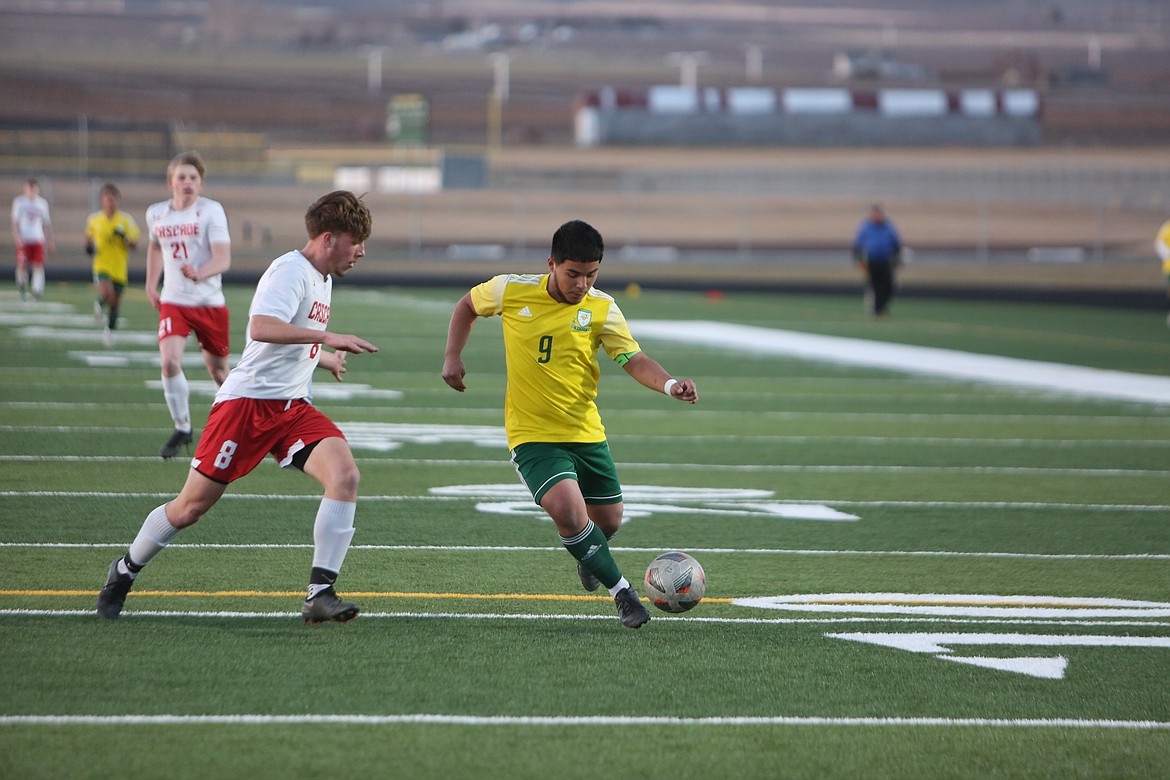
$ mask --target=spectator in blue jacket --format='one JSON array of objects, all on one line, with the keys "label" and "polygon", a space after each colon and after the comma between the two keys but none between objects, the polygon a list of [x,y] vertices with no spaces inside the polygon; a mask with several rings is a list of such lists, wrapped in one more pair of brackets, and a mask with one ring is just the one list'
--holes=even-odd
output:
[{"label": "spectator in blue jacket", "polygon": [[887,219],[881,206],[876,204],[871,207],[869,216],[859,227],[852,248],[854,261],[867,275],[865,299],[867,313],[879,317],[887,315],[890,301],[893,295],[895,272],[901,262],[901,243],[894,225]]}]

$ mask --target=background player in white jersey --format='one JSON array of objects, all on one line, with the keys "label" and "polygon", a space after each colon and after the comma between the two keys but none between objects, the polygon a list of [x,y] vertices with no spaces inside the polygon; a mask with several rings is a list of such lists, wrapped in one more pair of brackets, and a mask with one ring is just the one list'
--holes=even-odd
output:
[{"label": "background player in white jersey", "polygon": [[309,240],[302,250],[289,252],[274,261],[260,280],[250,308],[247,342],[239,362],[219,390],[181,492],[175,499],[150,511],[126,555],[111,562],[107,582],[96,600],[100,617],[118,619],[134,578],[182,529],[198,521],[221,498],[230,483],[248,474],[270,453],[283,467],[294,466],[320,482],[325,489],[313,528],[315,548],[308,592],[301,611],[306,622],[347,621],[358,614],[358,606],[339,600],[333,587],[352,539],[360,475],[344,435],[331,420],[311,405],[312,373],[318,367],[328,370],[339,382],[346,370],[346,353],[377,352],[375,345],[356,336],[328,332],[333,276],[343,277],[364,254],[372,219],[366,206],[350,192],[338,191],[324,196],[310,207],[305,217]]},{"label": "background player in white jersey", "polygon": [[463,393],[465,370],[461,355],[477,317],[502,316],[506,359],[505,428],[513,462],[535,500],[553,519],[565,547],[578,562],[578,576],[587,591],[605,585],[613,597],[623,626],[638,628],[650,619],[634,587],[623,577],[610,552],[607,541],[620,529],[623,513],[622,491],[595,402],[600,372],[598,353],[600,347],[640,384],[693,405],[698,398],[693,379],[677,380],[639,348],[613,298],[593,287],[604,252],[603,238],[594,227],[576,219],[563,225],[554,233],[546,275],[500,275],[475,287],[457,303],[450,322],[442,377],[451,388]]},{"label": "background player in white jersey", "polygon": [[45,284],[44,259],[55,254],[55,247],[53,239],[49,205],[46,199],[40,195],[39,182],[34,178],[28,178],[24,184],[23,194],[14,199],[11,212],[12,228],[16,252],[16,280],[21,299],[25,300],[29,286],[31,268],[31,286],[35,300],[42,300]]},{"label": "background player in white jersey", "polygon": [[146,294],[160,315],[158,335],[164,396],[176,429],[159,452],[164,459],[172,457],[193,439],[189,405],[189,386],[182,368],[182,358],[188,335],[194,332],[201,347],[204,361],[210,376],[217,385],[222,385],[228,373],[229,337],[229,315],[222,290],[222,275],[231,265],[230,238],[226,215],[221,204],[203,196],[205,167],[198,153],[186,152],[173,159],[167,168],[167,183],[173,197],[148,207],[146,214],[147,231],[150,237],[147,257]]}]

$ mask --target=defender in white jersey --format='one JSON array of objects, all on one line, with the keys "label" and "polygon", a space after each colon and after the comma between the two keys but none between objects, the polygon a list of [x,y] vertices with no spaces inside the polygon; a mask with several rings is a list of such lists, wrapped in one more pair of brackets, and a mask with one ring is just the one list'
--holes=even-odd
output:
[{"label": "defender in white jersey", "polygon": [[147,231],[150,238],[147,257],[146,294],[160,314],[158,338],[164,396],[176,429],[160,450],[160,456],[168,460],[193,441],[189,404],[189,386],[182,368],[182,358],[189,334],[196,334],[209,375],[220,386],[228,374],[229,336],[229,315],[222,290],[222,275],[231,265],[230,237],[226,215],[220,203],[202,196],[205,168],[198,153],[189,152],[177,156],[167,167],[167,183],[173,197],[148,207],[146,214]]},{"label": "defender in white jersey", "polygon": [[354,519],[360,475],[344,435],[330,419],[311,405],[312,373],[317,366],[326,369],[340,382],[346,370],[346,353],[377,352],[376,346],[355,335],[329,333],[332,276],[343,276],[363,257],[372,222],[369,210],[352,192],[336,191],[313,203],[305,217],[309,240],[303,250],[290,252],[275,260],[260,280],[250,309],[246,345],[240,361],[221,386],[199,442],[184,486],[176,499],[151,511],[125,556],[114,559],[97,602],[97,614],[108,619],[118,618],[135,577],[182,529],[198,521],[221,498],[230,483],[248,474],[270,453],[282,467],[295,466],[321,483],[325,491],[314,524],[315,549],[307,596],[301,611],[306,623],[345,622],[358,614],[358,606],[340,600],[333,588],[354,533]]},{"label": "defender in white jersey", "polygon": [[[255,340],[250,333],[240,360],[217,393],[215,402],[244,397],[271,399],[311,399],[312,374],[321,356],[317,344],[283,344]],[[249,322],[256,316],[274,317],[298,327],[321,331],[326,330],[331,304],[332,277],[320,274],[300,251],[292,251],[275,260],[260,279],[249,312]]]}]

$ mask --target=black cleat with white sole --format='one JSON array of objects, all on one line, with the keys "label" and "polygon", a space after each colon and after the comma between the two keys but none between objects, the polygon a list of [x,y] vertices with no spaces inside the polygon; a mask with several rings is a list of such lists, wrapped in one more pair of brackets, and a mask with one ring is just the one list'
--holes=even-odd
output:
[{"label": "black cleat with white sole", "polygon": [[344,623],[356,617],[359,612],[359,607],[354,604],[342,601],[337,596],[333,588],[329,587],[312,598],[305,601],[301,611],[305,623],[315,625],[325,622],[337,622]]},{"label": "black cleat with white sole", "polygon": [[597,578],[584,564],[579,562],[577,566],[578,575],[581,583],[584,589],[589,592],[593,592],[599,589],[601,583]]},{"label": "black cleat with white sole", "polygon": [[614,597],[615,604],[622,624],[627,627],[637,629],[650,620],[650,614],[643,604],[637,592],[632,585],[616,593]]},{"label": "black cleat with white sole", "polygon": [[160,457],[164,459],[169,459],[177,455],[181,448],[188,446],[193,442],[193,432],[185,432],[176,429],[160,450]]},{"label": "black cleat with white sole", "polygon": [[127,596],[133,584],[133,578],[128,574],[123,574],[119,572],[117,567],[122,558],[118,557],[111,563],[106,583],[98,595],[96,606],[97,614],[104,619],[115,620],[119,618]]}]

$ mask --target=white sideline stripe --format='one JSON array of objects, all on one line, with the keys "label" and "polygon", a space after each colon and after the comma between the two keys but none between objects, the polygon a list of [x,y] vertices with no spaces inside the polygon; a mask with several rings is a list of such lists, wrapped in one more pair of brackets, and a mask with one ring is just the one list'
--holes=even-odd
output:
[{"label": "white sideline stripe", "polygon": [[[928,623],[956,624],[968,626],[991,625],[1016,625],[1047,626],[1170,628],[1170,622],[1158,620],[1068,620],[1046,619],[911,617],[891,616],[867,617],[765,618],[749,618],[666,616],[659,615],[656,619],[661,622],[717,624],[774,625],[816,625],[874,623],[884,624],[895,623],[923,624]],[[614,620],[613,614],[467,613],[429,612],[363,612],[360,618],[533,621],[540,620],[566,621],[589,620]],[[163,618],[175,617],[194,618],[268,619],[295,620],[302,618],[299,611],[212,611],[138,610],[123,610],[122,617]],[[56,610],[34,609],[0,609],[0,616],[19,617],[73,617],[96,618],[94,609],[64,609]]]},{"label": "white sideline stripe", "polygon": [[830,336],[710,321],[670,321],[636,320],[628,324],[640,338],[659,339],[755,353],[937,376],[995,384],[1053,391],[1085,396],[1170,405],[1170,377],[1091,368],[1087,367],[861,339]]},{"label": "white sideline stripe", "polygon": [[[1118,512],[1159,512],[1170,511],[1170,505],[1124,504],[1099,504],[1027,502],[894,501],[890,500],[866,501],[826,499],[785,499],[786,503],[804,505],[826,505],[856,507],[884,507],[962,509],[978,508],[983,509],[1064,510]],[[129,498],[169,499],[175,497],[175,492],[52,491],[0,491],[0,498],[59,498],[82,497],[116,499]],[[359,502],[373,502],[424,501],[449,502],[470,500],[476,496],[429,496],[370,495],[357,497]],[[306,501],[320,501],[320,494],[291,495],[267,494],[225,493],[221,500]],[[736,504],[738,499],[726,499],[720,503]],[[488,500],[492,496],[481,496]]]},{"label": "white sideline stripe", "polygon": [[[696,441],[771,442],[793,444],[806,443],[851,442],[871,444],[959,445],[998,447],[1079,447],[1170,448],[1170,439],[1031,439],[1009,438],[857,436],[841,435],[827,435],[823,436],[731,434],[724,435],[660,434],[636,434],[614,433],[609,439],[627,441]],[[173,427],[146,428],[126,426],[0,425],[0,432],[106,433],[169,433]]]},{"label": "white sideline stripe", "polygon": [[[916,473],[1077,476],[1170,477],[1170,471],[1149,469],[1115,469],[965,466],[833,465],[771,464],[726,464],[623,462],[623,468],[733,472],[820,473]],[[158,462],[158,456],[5,455],[1,455],[0,462]],[[393,465],[397,464],[418,465],[492,466],[510,465],[507,461],[496,459],[429,459],[407,458],[357,458],[359,463],[373,465]]]},{"label": "white sideline stripe", "polygon": [[862,717],[774,716],[740,716],[682,717],[603,715],[585,716],[552,716],[468,715],[407,713],[380,715],[356,714],[307,714],[285,715],[246,714],[224,715],[0,715],[0,725],[62,726],[160,725],[421,725],[490,726],[614,726],[618,725],[741,726],[956,727],[1158,730],[1170,729],[1170,722],[1146,720],[1116,720],[1060,718],[1025,718]]},{"label": "white sideline stripe", "polygon": [[[957,557],[1056,560],[1170,560],[1170,554],[1143,553],[1089,554],[1059,553],[1027,553],[960,551],[832,550],[770,548],[736,548],[686,547],[688,552],[708,554],[760,554],[809,556],[940,557]],[[353,544],[349,550],[384,551],[499,552],[563,552],[563,546],[420,545],[399,545]],[[171,543],[168,549],[313,549],[314,545],[304,543]],[[125,549],[129,544],[124,542],[98,543],[0,542],[0,548],[39,549]],[[664,549],[659,547],[628,547],[610,545],[611,551],[657,553]]]}]

